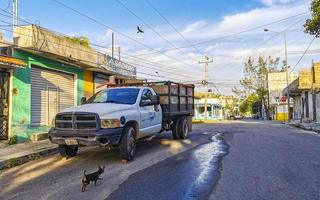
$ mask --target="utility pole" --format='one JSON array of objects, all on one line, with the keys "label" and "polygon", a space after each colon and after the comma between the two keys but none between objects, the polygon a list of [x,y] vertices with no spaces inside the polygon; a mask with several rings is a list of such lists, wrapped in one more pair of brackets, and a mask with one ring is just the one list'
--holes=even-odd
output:
[{"label": "utility pole", "polygon": [[[286,78],[286,86],[287,92],[286,90],[287,95],[288,117],[288,122],[290,122],[290,115],[291,117],[290,110],[290,97],[289,82],[288,61],[287,44],[286,32],[285,31],[283,32],[279,32],[268,29],[264,29],[265,32],[272,32],[280,34],[282,34],[284,38],[284,42],[285,58],[285,62]],[[291,80],[291,75],[290,78]]]},{"label": "utility pole", "polygon": [[205,118],[207,121],[208,114],[207,110],[207,106],[208,90],[208,63],[212,63],[213,61],[211,58],[210,60],[208,56],[205,56],[205,60],[203,61],[199,61],[199,64],[205,64],[205,72],[204,81],[203,79],[202,83],[205,87],[205,106],[204,110],[205,114]]},{"label": "utility pole", "polygon": [[114,32],[112,32],[112,59],[114,59]]},{"label": "utility pole", "polygon": [[121,56],[120,45],[118,48],[118,56],[119,62],[121,60]]},{"label": "utility pole", "polygon": [[291,117],[290,110],[290,96],[289,83],[288,64],[288,60],[287,45],[286,32],[283,33],[285,48],[285,61],[286,77],[287,93],[288,113],[288,122],[290,122],[290,115]]},{"label": "utility pole", "polygon": [[12,3],[13,9],[13,26],[17,26],[18,24],[18,0],[13,0],[13,5]]}]

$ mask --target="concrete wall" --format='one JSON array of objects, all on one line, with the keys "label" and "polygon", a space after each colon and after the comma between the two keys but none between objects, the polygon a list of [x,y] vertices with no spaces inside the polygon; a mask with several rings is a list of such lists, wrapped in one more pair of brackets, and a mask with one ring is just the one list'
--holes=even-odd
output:
[{"label": "concrete wall", "polygon": [[278,121],[287,121],[288,119],[288,106],[284,104],[282,105],[277,105],[276,107],[275,120]]},{"label": "concrete wall", "polygon": [[22,59],[23,61],[27,63],[27,67],[24,69],[15,69],[13,73],[13,77],[11,90],[12,94],[12,111],[11,115],[12,120],[11,133],[9,133],[9,137],[17,135],[20,141],[23,140],[28,140],[31,134],[41,132],[47,132],[49,128],[48,126],[31,126],[31,93],[30,76],[31,64],[36,65],[40,67],[57,70],[63,71],[76,74],[77,78],[76,83],[77,81],[77,104],[80,104],[81,98],[83,95],[83,72],[81,69],[41,57],[33,55],[33,54],[18,50],[14,50],[14,57]]},{"label": "concrete wall", "polygon": [[18,47],[33,48],[45,52],[68,58],[90,66],[94,67],[102,65],[107,69],[107,57],[103,54],[98,52],[91,48],[72,41],[71,39],[35,25],[28,25],[24,26],[18,26],[14,28],[14,37],[15,39],[14,44],[20,46]]},{"label": "concrete wall", "polygon": [[[277,104],[279,103],[275,101],[276,97],[281,97],[283,89],[287,86],[286,77],[286,72],[275,72],[273,73],[268,73],[268,84],[269,96],[269,100],[270,104]],[[289,83],[293,81],[296,78],[293,73],[290,73],[289,76]]]}]

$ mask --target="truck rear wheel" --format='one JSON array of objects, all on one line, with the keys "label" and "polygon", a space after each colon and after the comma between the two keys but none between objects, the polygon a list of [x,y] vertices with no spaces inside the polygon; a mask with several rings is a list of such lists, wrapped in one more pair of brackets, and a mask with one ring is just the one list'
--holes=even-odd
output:
[{"label": "truck rear wheel", "polygon": [[123,133],[122,140],[121,138],[119,149],[120,147],[120,155],[121,159],[129,161],[133,159],[135,155],[136,142],[135,137],[135,129],[131,126],[126,126],[123,131]]},{"label": "truck rear wheel", "polygon": [[179,131],[180,127],[179,125],[181,120],[180,119],[176,119],[173,124],[172,127],[172,134],[173,138],[177,140],[178,139],[180,139],[180,133],[179,135],[180,129]]},{"label": "truck rear wheel", "polygon": [[173,124],[172,130],[172,134],[174,139],[187,139],[188,137],[189,128],[188,126],[188,122],[187,118],[183,117],[176,120],[175,121]]},{"label": "truck rear wheel", "polygon": [[75,156],[77,155],[78,147],[79,146],[74,145],[70,146],[66,145],[59,145],[59,147],[58,148],[61,156],[64,157],[70,158]]},{"label": "truck rear wheel", "polygon": [[182,118],[179,125],[180,127],[179,135],[180,139],[187,139],[188,137],[189,128],[188,126],[188,122],[187,118]]}]

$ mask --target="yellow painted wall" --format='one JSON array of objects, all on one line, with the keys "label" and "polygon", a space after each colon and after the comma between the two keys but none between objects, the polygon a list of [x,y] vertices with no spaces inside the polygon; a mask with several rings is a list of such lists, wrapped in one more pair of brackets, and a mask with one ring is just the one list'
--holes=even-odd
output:
[{"label": "yellow painted wall", "polygon": [[87,99],[93,95],[94,91],[94,87],[93,72],[89,71],[84,71],[84,80],[83,91],[84,89],[83,93],[84,95]]},{"label": "yellow painted wall", "polygon": [[288,121],[288,113],[276,113],[276,119],[274,120],[279,121]]}]

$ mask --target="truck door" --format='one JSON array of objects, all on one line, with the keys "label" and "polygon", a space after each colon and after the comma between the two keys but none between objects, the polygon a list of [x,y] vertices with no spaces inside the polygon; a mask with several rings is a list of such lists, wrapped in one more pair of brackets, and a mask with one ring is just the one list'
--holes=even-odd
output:
[{"label": "truck door", "polygon": [[150,89],[144,89],[141,96],[140,105],[140,120],[141,118],[140,125],[140,131],[141,135],[146,136],[154,134],[160,131],[161,129],[162,120],[162,116],[161,109],[157,108],[160,106],[156,106],[152,105],[152,99],[153,95],[154,95]]}]

